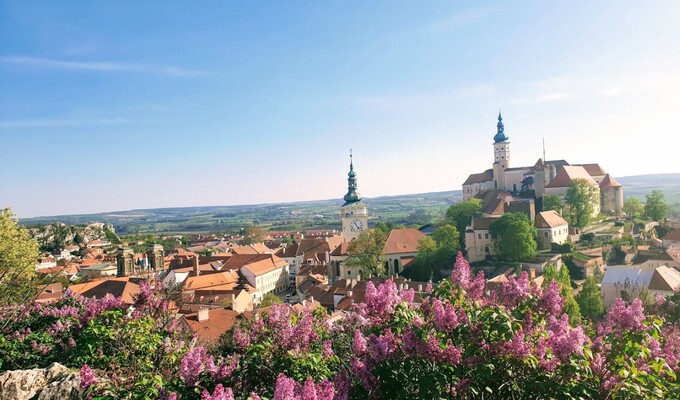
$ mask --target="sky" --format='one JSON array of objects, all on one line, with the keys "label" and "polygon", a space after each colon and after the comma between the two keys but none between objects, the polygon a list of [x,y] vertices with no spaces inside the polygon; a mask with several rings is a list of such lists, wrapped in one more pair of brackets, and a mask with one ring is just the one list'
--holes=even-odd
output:
[{"label": "sky", "polygon": [[512,147],[513,166],[533,165],[541,155],[545,138],[547,159],[565,159],[571,163],[597,162],[615,177],[680,171],[677,157],[680,138],[680,2],[676,1],[425,1],[249,1],[245,2],[105,1],[26,1],[0,1],[0,207],[10,207],[21,217],[87,213],[145,208],[265,203],[340,198],[346,193],[349,149],[353,150],[359,190],[366,197],[460,189],[467,175],[491,168],[497,113],[501,110]]}]

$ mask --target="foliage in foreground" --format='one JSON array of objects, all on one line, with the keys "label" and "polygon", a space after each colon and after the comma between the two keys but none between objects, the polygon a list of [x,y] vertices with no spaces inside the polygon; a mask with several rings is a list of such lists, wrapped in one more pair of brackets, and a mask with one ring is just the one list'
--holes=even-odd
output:
[{"label": "foliage in foreground", "polygon": [[497,293],[486,293],[483,275],[472,276],[467,262],[459,255],[452,275],[437,286],[425,300],[414,299],[414,292],[401,290],[390,280],[376,287],[368,282],[365,302],[344,318],[330,325],[321,310],[297,312],[284,305],[275,305],[256,319],[239,326],[225,336],[219,346],[208,349],[192,341],[182,341],[181,331],[174,329],[162,304],[145,288],[133,312],[114,300],[92,301],[71,297],[53,305],[24,307],[20,318],[4,325],[0,334],[1,369],[44,366],[55,360],[80,369],[87,395],[95,398],[234,399],[430,399],[451,398],[474,399],[606,399],[679,398],[680,392],[677,377],[680,348],[677,307],[673,301],[660,301],[647,315],[639,299],[627,304],[620,299],[599,323],[570,324],[557,280],[543,288],[530,285],[527,274],[511,277]]}]

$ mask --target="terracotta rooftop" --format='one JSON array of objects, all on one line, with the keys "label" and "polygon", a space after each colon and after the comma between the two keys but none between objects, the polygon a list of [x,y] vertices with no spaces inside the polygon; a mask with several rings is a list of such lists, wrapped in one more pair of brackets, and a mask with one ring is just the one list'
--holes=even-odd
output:
[{"label": "terracotta rooftop", "polygon": [[671,291],[675,291],[680,288],[680,273],[676,269],[665,266],[662,266],[655,269],[648,287],[650,290]]},{"label": "terracotta rooftop", "polygon": [[256,276],[260,276],[275,270],[286,266],[288,263],[275,255],[271,254],[268,258],[248,263],[242,267],[253,273]]},{"label": "terracotta rooftop", "polygon": [[471,174],[463,184],[464,185],[470,185],[472,184],[485,182],[493,180],[493,169],[489,169],[485,171],[484,172],[475,174]]},{"label": "terracotta rooftop", "polygon": [[187,324],[192,331],[201,342],[206,343],[212,342],[218,339],[235,325],[239,313],[235,311],[219,308],[221,309],[213,309],[208,311],[208,319],[203,321],[198,321],[198,313],[186,314],[184,318]]},{"label": "terracotta rooftop", "polygon": [[613,178],[610,174],[606,174],[605,178],[604,178],[600,184],[600,188],[617,187],[621,187],[622,185]]},{"label": "terracotta rooftop", "polygon": [[230,290],[234,288],[238,280],[238,273],[234,272],[220,272],[211,274],[187,277],[184,286],[184,290],[198,290],[202,289],[225,290]]},{"label": "terracotta rooftop", "polygon": [[139,293],[139,285],[136,284],[130,281],[128,277],[121,277],[119,278],[115,278],[93,281],[81,284],[71,285],[68,289],[74,293],[84,297],[102,299],[109,293],[115,297],[120,297],[126,304],[134,304],[134,296]]},{"label": "terracotta rooftop", "polygon": [[406,228],[404,229],[394,229],[390,232],[383,249],[383,254],[413,253],[418,252],[419,240],[425,237],[425,235],[417,229],[411,228]]},{"label": "terracotta rooftop", "polygon": [[270,249],[262,243],[256,243],[256,244],[240,246],[233,246],[231,251],[235,254],[266,254],[271,253],[271,249]]},{"label": "terracotta rooftop", "polygon": [[564,225],[569,224],[554,210],[540,212],[536,215],[535,224],[537,228],[553,228]]},{"label": "terracotta rooftop", "polygon": [[662,237],[661,239],[665,240],[674,241],[680,241],[680,229],[676,229],[676,230]]},{"label": "terracotta rooftop", "polygon": [[576,179],[584,179],[589,183],[593,185],[597,185],[597,184],[590,174],[586,171],[584,167],[580,166],[562,166],[558,171],[554,179],[546,187],[550,188],[555,187],[566,187],[570,186],[571,182]]},{"label": "terracotta rooftop", "polygon": [[595,163],[590,163],[592,164],[574,164],[574,166],[580,166],[584,168],[591,176],[602,176],[606,174],[604,170],[599,164]]},{"label": "terracotta rooftop", "polygon": [[490,217],[481,217],[479,218],[474,218],[473,220],[473,224],[472,226],[474,230],[489,230],[491,223],[497,219],[498,218]]}]

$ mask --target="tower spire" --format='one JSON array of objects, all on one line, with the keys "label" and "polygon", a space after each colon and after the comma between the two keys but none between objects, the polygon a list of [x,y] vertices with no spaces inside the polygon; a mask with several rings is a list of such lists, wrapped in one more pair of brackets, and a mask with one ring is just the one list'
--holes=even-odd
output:
[{"label": "tower spire", "polygon": [[500,109],[499,111],[497,127],[497,132],[495,136],[494,137],[494,143],[498,143],[503,142],[508,140],[509,138],[504,132],[504,125],[502,121],[502,117]]},{"label": "tower spire", "polygon": [[353,203],[357,202],[361,200],[361,196],[357,191],[357,181],[356,174],[353,168],[353,160],[352,149],[350,149],[350,169],[348,175],[348,193],[344,196],[345,204]]}]

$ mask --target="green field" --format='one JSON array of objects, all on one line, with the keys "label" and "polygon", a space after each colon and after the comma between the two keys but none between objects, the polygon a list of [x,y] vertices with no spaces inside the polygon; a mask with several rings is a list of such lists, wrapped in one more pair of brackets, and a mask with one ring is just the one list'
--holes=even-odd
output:
[{"label": "green field", "polygon": [[[83,224],[93,221],[113,224],[118,233],[124,235],[140,233],[173,233],[236,232],[247,225],[258,225],[270,230],[327,229],[341,229],[339,209],[343,202],[339,199],[329,200],[274,204],[153,209],[94,214],[47,217],[22,219],[21,223],[27,226],[47,224],[57,221],[69,224]],[[369,209],[371,224],[381,222],[409,225],[423,225],[441,218],[448,206],[461,199],[462,195],[461,191],[431,193],[381,197],[364,199]]]}]

